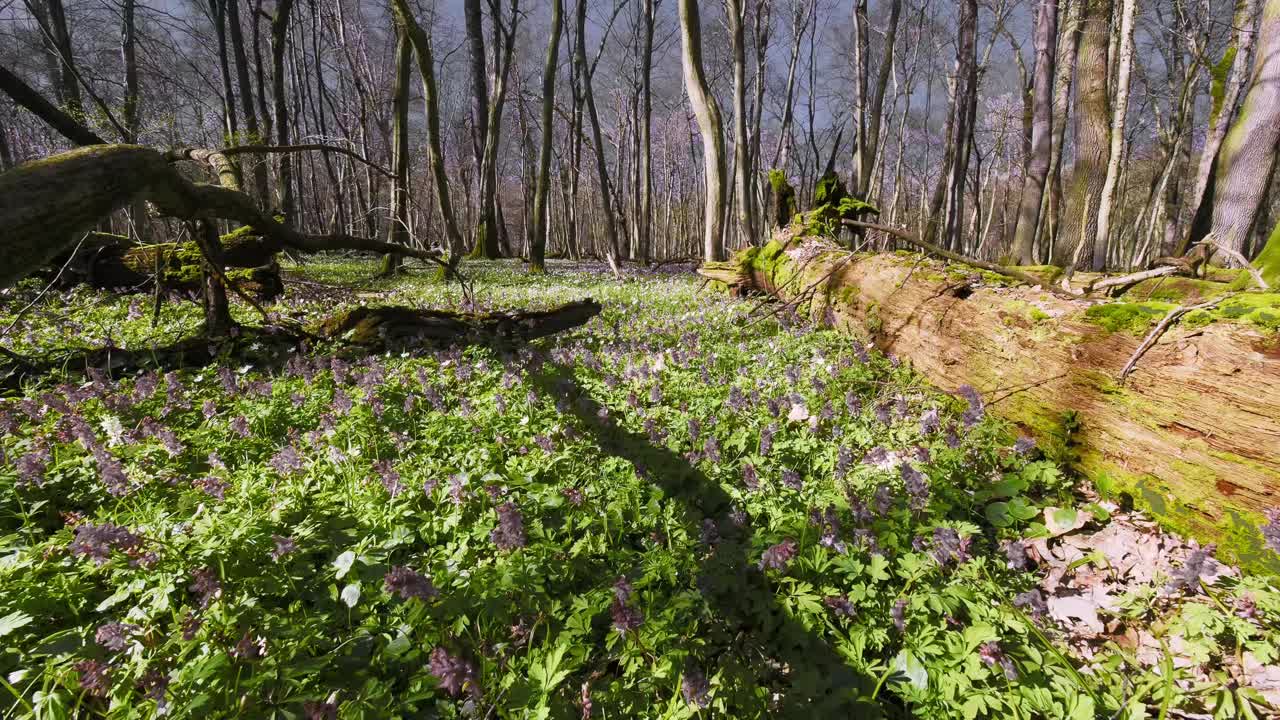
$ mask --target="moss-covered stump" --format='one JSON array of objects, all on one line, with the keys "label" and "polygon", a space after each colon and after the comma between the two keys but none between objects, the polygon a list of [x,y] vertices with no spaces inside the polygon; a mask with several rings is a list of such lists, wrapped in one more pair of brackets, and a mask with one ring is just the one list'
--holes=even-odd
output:
[{"label": "moss-covered stump", "polygon": [[1191,313],[1161,337],[1122,385],[1118,376],[1148,332],[1178,300],[1171,296],[1156,300],[1107,304],[1063,299],[1035,287],[1005,287],[985,280],[980,271],[899,254],[854,255],[802,242],[790,246],[776,240],[763,248],[749,249],[706,274],[740,290],[753,288],[791,301],[805,293],[808,313],[844,331],[870,338],[882,350],[909,361],[938,387],[951,392],[966,384],[979,389],[992,411],[1020,426],[1047,447],[1061,447],[1068,438],[1076,467],[1109,496],[1128,495],[1172,528],[1215,543],[1232,559],[1256,570],[1280,571],[1280,558],[1264,549],[1258,529],[1264,510],[1280,505],[1280,319],[1280,294],[1240,293],[1209,310]]},{"label": "moss-covered stump", "polygon": [[482,342],[522,343],[568,330],[583,325],[601,311],[601,306],[590,298],[545,311],[530,311],[507,313],[472,314],[440,310],[426,310],[401,306],[359,307],[338,312],[321,322],[315,332],[323,337],[371,348]]}]

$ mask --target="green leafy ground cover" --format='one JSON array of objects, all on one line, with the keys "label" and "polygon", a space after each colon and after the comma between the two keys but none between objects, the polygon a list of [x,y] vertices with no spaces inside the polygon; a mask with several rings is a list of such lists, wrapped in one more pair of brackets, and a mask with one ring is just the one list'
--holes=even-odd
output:
[{"label": "green leafy ground cover", "polygon": [[[309,348],[276,370],[252,363],[123,378],[50,378],[0,402],[0,715],[7,717],[493,717],[594,718],[708,717],[1141,718],[1188,712],[1226,719],[1267,713],[1265,697],[1229,670],[1243,655],[1275,665],[1280,597],[1268,579],[1222,575],[1201,551],[1156,585],[1129,593],[1106,617],[1120,628],[1139,627],[1192,662],[1142,658],[1123,642],[1104,637],[1083,657],[1049,610],[1030,541],[1108,516],[1102,506],[1083,507],[1053,460],[985,413],[981,398],[941,396],[901,365],[838,334],[765,318],[748,303],[705,292],[687,275],[646,275],[618,284],[602,272],[554,263],[548,275],[529,277],[513,265],[472,263],[482,306],[539,308],[593,295],[606,311],[581,330],[514,351],[481,347],[342,358],[333,348]],[[169,304],[153,330],[146,302],[82,291],[47,296],[14,330],[13,350],[111,341],[134,347],[175,338],[196,323],[194,308]],[[272,312],[312,321],[344,301],[453,306],[459,293],[420,276],[369,284],[372,263],[312,264]],[[8,326],[37,289],[27,286],[0,305],[0,327]]]}]

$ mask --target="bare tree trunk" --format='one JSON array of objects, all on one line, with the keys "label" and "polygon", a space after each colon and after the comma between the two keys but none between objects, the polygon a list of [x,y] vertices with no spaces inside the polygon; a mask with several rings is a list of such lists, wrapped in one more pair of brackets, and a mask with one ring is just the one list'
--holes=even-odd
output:
[{"label": "bare tree trunk", "polygon": [[1053,112],[1052,101],[1057,34],[1058,0],[1041,0],[1038,13],[1035,34],[1036,59],[1034,89],[1031,152],[1027,166],[1028,170],[1023,184],[1014,241],[1014,254],[1018,263],[1027,265],[1034,264],[1033,247],[1044,195],[1045,186],[1051,163],[1053,126]]},{"label": "bare tree trunk", "polygon": [[443,155],[440,124],[439,95],[435,75],[435,64],[431,39],[414,18],[406,0],[392,0],[392,9],[398,23],[403,27],[414,49],[422,84],[424,112],[427,130],[427,148],[428,161],[436,191],[437,205],[444,228],[445,240],[452,262],[460,259],[465,250],[463,237],[458,225],[450,197],[449,182]]},{"label": "bare tree trunk", "polygon": [[[254,95],[250,79],[248,62],[241,25],[239,11],[240,0],[226,0],[227,20],[238,90],[240,97],[248,137],[239,139],[245,144],[263,144],[265,139],[261,132],[253,101]],[[269,189],[268,169],[265,162],[260,159],[253,162],[253,182],[249,192],[256,197],[267,198]],[[279,144],[288,145],[288,139],[281,139]]]},{"label": "bare tree trunk", "polygon": [[744,0],[726,0],[730,31],[733,61],[734,143],[734,180],[737,211],[739,240],[742,245],[756,244],[756,228],[749,179],[750,170],[748,156],[749,141],[747,132],[745,34],[746,6]]},{"label": "bare tree trunk", "polygon": [[1075,159],[1070,192],[1064,209],[1063,232],[1059,233],[1053,255],[1054,264],[1064,267],[1075,267],[1077,256],[1091,262],[1097,230],[1097,222],[1109,142],[1111,104],[1108,76],[1109,27],[1113,8],[1112,0],[1083,0],[1080,19],[1081,37],[1077,73],[1080,112],[1077,119]]},{"label": "bare tree trunk", "polygon": [[639,209],[637,223],[638,246],[637,259],[642,267],[649,264],[653,250],[653,201],[651,125],[652,121],[652,95],[651,80],[653,57],[653,38],[656,19],[656,0],[643,0],[643,23],[640,60],[641,99],[640,97],[638,179],[640,183]]},{"label": "bare tree trunk", "polygon": [[707,84],[702,57],[701,25],[697,0],[678,0],[678,11],[681,25],[682,61],[686,88],[702,137],[706,192],[704,207],[704,232],[703,253],[705,261],[723,260],[724,250],[722,208],[725,203],[725,159],[723,129],[719,107]]},{"label": "bare tree trunk", "polygon": [[576,45],[577,56],[574,61],[580,66],[579,71],[584,108],[591,127],[593,151],[600,190],[605,239],[610,252],[616,259],[621,257],[621,248],[618,237],[617,225],[613,210],[613,194],[604,151],[602,135],[592,87],[594,71],[594,65],[587,65],[585,46],[586,38],[585,30],[586,0],[578,0],[575,29],[577,38]]},{"label": "bare tree trunk", "polygon": [[[286,95],[286,81],[284,67],[284,56],[286,49],[290,16],[294,0],[279,0],[276,12],[271,21],[271,41],[273,72],[272,80],[275,118],[274,123],[277,133],[277,142],[281,145],[290,145],[290,131],[289,114]],[[292,225],[294,210],[292,160],[287,154],[280,158],[279,171],[279,188],[280,212],[283,216],[285,225]],[[239,0],[227,0],[227,2],[236,2]]]},{"label": "bare tree trunk", "polygon": [[1111,233],[1111,220],[1115,207],[1115,194],[1121,170],[1121,163],[1125,154],[1125,135],[1134,50],[1134,25],[1136,10],[1136,0],[1123,0],[1116,85],[1116,99],[1112,116],[1108,167],[1100,198],[1098,226],[1093,249],[1091,268],[1095,272],[1103,270],[1106,265]]},{"label": "bare tree trunk", "polygon": [[[409,243],[409,148],[408,125],[409,89],[412,64],[412,46],[405,28],[402,24],[396,28],[395,69],[392,93],[392,111],[391,153],[392,161],[391,206],[388,242],[405,245]],[[399,256],[388,255],[384,258],[381,274],[390,275],[399,268]]]},{"label": "bare tree trunk", "polygon": [[809,0],[793,0],[791,17],[792,25],[792,40],[788,63],[786,87],[784,95],[782,118],[777,143],[770,167],[783,170],[789,161],[787,153],[791,144],[791,139],[794,102],[794,93],[802,41],[808,27],[808,19],[806,15],[812,6],[804,4]]},{"label": "bare tree trunk", "polygon": [[1048,181],[1049,186],[1042,209],[1042,216],[1036,236],[1044,238],[1042,256],[1049,259],[1051,250],[1060,234],[1064,196],[1062,173],[1062,164],[1065,153],[1065,142],[1068,117],[1071,113],[1071,98],[1080,38],[1079,25],[1081,2],[1077,0],[1067,0],[1059,30],[1058,53],[1053,106],[1055,121],[1052,133],[1051,162]]},{"label": "bare tree trunk", "polygon": [[549,42],[544,63],[542,83],[541,132],[531,238],[529,242],[529,253],[530,269],[535,272],[543,271],[545,264],[545,254],[547,234],[548,198],[550,183],[550,166],[553,136],[552,127],[555,98],[555,79],[558,62],[559,46],[563,22],[563,0],[552,0],[552,15]]},{"label": "bare tree trunk", "polygon": [[1231,69],[1226,77],[1219,75],[1220,67],[1215,70],[1211,92],[1214,102],[1210,112],[1204,146],[1201,152],[1193,193],[1189,204],[1194,214],[1188,238],[1182,240],[1175,254],[1180,255],[1186,252],[1191,243],[1201,241],[1213,227],[1215,213],[1214,199],[1217,194],[1213,184],[1218,174],[1217,163],[1237,105],[1249,76],[1249,60],[1255,37],[1254,26],[1259,0],[1237,0],[1233,21],[1232,40],[1226,51],[1225,61],[1230,57]]},{"label": "bare tree trunk", "polygon": [[[1219,155],[1213,203],[1213,224],[1208,237],[1221,246],[1239,253],[1245,252],[1247,240],[1257,219],[1280,148],[1280,0],[1267,0],[1263,12],[1259,35],[1260,40],[1250,83],[1237,119],[1224,139]],[[1273,275],[1280,270],[1280,246],[1277,236],[1273,235],[1262,253],[1269,263],[1263,273]]]},{"label": "bare tree trunk", "polygon": [[858,180],[853,186],[857,196],[865,200],[871,197],[875,160],[880,153],[885,95],[890,82],[902,7],[902,0],[891,0],[889,21],[884,36],[884,45],[877,76],[874,87],[870,91],[870,101],[866,108],[866,131],[862,139],[864,146],[855,154],[860,160]]}]

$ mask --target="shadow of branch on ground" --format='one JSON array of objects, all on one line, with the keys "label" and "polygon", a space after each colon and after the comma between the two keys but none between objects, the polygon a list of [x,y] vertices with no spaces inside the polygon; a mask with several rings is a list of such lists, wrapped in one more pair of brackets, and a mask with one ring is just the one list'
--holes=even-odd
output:
[{"label": "shadow of branch on ground", "polygon": [[690,530],[695,537],[703,518],[715,520],[723,537],[703,563],[696,583],[727,637],[739,641],[755,653],[739,652],[734,660],[756,669],[756,678],[779,674],[779,668],[785,669],[785,678],[778,690],[782,696],[768,713],[773,717],[844,718],[874,718],[883,716],[882,708],[870,697],[875,680],[855,671],[824,639],[787,615],[778,602],[768,579],[758,568],[752,547],[750,522],[740,529],[727,519],[735,503],[727,492],[677,453],[652,443],[646,436],[618,426],[568,371],[560,370],[553,374],[531,375],[530,380],[545,393],[568,401],[569,412],[594,434],[602,452],[631,462],[644,479],[657,484],[668,496],[684,505],[695,527]]}]

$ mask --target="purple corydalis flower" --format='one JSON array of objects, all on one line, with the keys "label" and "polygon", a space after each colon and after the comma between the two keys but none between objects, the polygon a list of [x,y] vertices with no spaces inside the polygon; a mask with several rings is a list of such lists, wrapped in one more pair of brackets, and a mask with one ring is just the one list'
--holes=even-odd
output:
[{"label": "purple corydalis flower", "polygon": [[926,435],[930,435],[938,431],[940,427],[940,418],[938,408],[931,408],[921,415],[920,424],[922,434]]},{"label": "purple corydalis flower", "polygon": [[95,634],[95,641],[104,648],[112,651],[119,652],[127,647],[130,636],[135,634],[141,629],[136,626],[118,622],[108,622],[98,627]]},{"label": "purple corydalis flower", "polygon": [[688,705],[698,708],[705,708],[709,703],[710,684],[704,673],[696,667],[692,667],[685,671],[681,686],[682,696]]},{"label": "purple corydalis flower", "polygon": [[1026,592],[1016,595],[1012,601],[1014,606],[1028,611],[1035,617],[1040,617],[1048,614],[1048,608],[1046,600],[1040,590],[1033,589]]},{"label": "purple corydalis flower", "polygon": [[781,477],[781,481],[783,485],[791,489],[799,491],[803,486],[799,473],[794,470],[787,468],[782,471]]},{"label": "purple corydalis flower", "polygon": [[229,426],[232,431],[243,438],[250,438],[251,432],[248,421],[244,416],[238,416],[230,419]]},{"label": "purple corydalis flower", "polygon": [[900,598],[895,603],[891,611],[891,618],[894,625],[899,632],[904,632],[906,625],[905,611],[908,603],[905,598]]},{"label": "purple corydalis flower", "polygon": [[1008,680],[1012,681],[1017,679],[1018,674],[1012,660],[1006,656],[997,642],[986,642],[979,647],[979,658],[989,667],[999,666]]},{"label": "purple corydalis flower", "polygon": [[793,539],[788,538],[777,544],[770,547],[763,552],[759,564],[760,570],[773,569],[785,572],[789,564],[794,558],[798,550],[798,543]]},{"label": "purple corydalis flower", "polygon": [[183,619],[181,623],[182,639],[185,641],[190,641],[194,639],[203,625],[203,620],[194,614],[188,614]]},{"label": "purple corydalis flower", "polygon": [[337,720],[338,714],[338,706],[335,702],[319,701],[306,701],[303,707],[305,720]]},{"label": "purple corydalis flower", "polygon": [[769,455],[772,449],[774,435],[776,434],[777,430],[776,424],[771,423],[764,428],[761,432],[760,441],[760,454],[765,456]]},{"label": "purple corydalis flower", "polygon": [[968,408],[962,416],[962,420],[965,426],[970,428],[977,424],[984,416],[984,406],[980,394],[971,385],[963,385],[957,391],[959,395],[965,399],[968,404]]},{"label": "purple corydalis flower", "polygon": [[1266,546],[1276,553],[1280,553],[1280,509],[1271,509],[1266,512],[1268,522],[1261,527],[1261,532]]},{"label": "purple corydalis flower", "polygon": [[758,489],[759,485],[757,472],[755,466],[748,462],[743,464],[742,469],[742,475],[744,484],[748,489],[753,491]]},{"label": "purple corydalis flower", "polygon": [[1008,568],[1018,571],[1025,571],[1029,570],[1031,565],[1025,544],[1020,541],[1010,541],[1004,547]]},{"label": "purple corydalis flower", "polygon": [[238,659],[249,661],[257,660],[265,656],[266,652],[266,641],[264,637],[257,637],[253,636],[252,631],[246,631],[242,637],[231,651],[231,655]]},{"label": "purple corydalis flower", "polygon": [[583,492],[577,488],[571,487],[566,487],[561,490],[562,495],[566,498],[569,503],[575,506],[581,506],[585,500],[585,496]]},{"label": "purple corydalis flower", "polygon": [[614,628],[620,633],[624,634],[637,629],[643,624],[644,614],[638,609],[619,600],[615,599],[611,606],[610,611]]},{"label": "purple corydalis flower", "polygon": [[526,538],[522,514],[514,502],[507,502],[497,508],[498,520],[498,525],[491,533],[491,539],[500,550],[510,550],[524,547],[526,543]]},{"label": "purple corydalis flower", "polygon": [[888,513],[892,508],[894,500],[891,488],[886,484],[882,484],[877,487],[873,498],[873,502],[877,514],[882,516]]},{"label": "purple corydalis flower", "polygon": [[478,673],[474,664],[458,656],[450,655],[443,647],[436,647],[430,655],[428,670],[439,682],[440,688],[454,698],[465,692],[476,698],[480,698],[481,690],[478,681]]},{"label": "purple corydalis flower", "polygon": [[301,471],[304,466],[303,462],[296,450],[292,445],[285,445],[271,458],[270,463],[279,475],[289,475]]},{"label": "purple corydalis flower", "polygon": [[206,476],[192,481],[194,486],[210,496],[220,500],[224,500],[226,491],[230,487],[230,483],[223,479],[213,476]]},{"label": "purple corydalis flower", "polygon": [[138,686],[146,698],[163,703],[170,683],[170,679],[166,673],[158,670],[149,670],[140,680]]},{"label": "purple corydalis flower", "polygon": [[70,546],[73,555],[89,557],[98,565],[104,564],[109,560],[111,551],[116,550],[127,553],[136,553],[142,545],[142,538],[121,526],[105,523],[100,525],[83,524],[76,527],[75,537]]},{"label": "purple corydalis flower", "polygon": [[1013,446],[1014,452],[1020,455],[1024,455],[1029,453],[1037,447],[1036,441],[1032,438],[1027,436],[1020,436]]},{"label": "purple corydalis flower", "polygon": [[385,575],[384,580],[385,587],[388,592],[399,595],[403,599],[417,599],[424,602],[439,595],[438,591],[427,577],[410,568],[403,566],[395,566]]},{"label": "purple corydalis flower", "polygon": [[296,551],[296,542],[292,537],[277,535],[272,535],[274,546],[270,554],[274,561],[279,561],[284,557],[293,553]]},{"label": "purple corydalis flower", "polygon": [[908,503],[911,509],[918,512],[924,510],[927,506],[930,492],[928,484],[923,474],[907,463],[903,463],[900,467],[900,471],[908,497]]},{"label": "purple corydalis flower", "polygon": [[837,595],[824,598],[824,604],[838,617],[853,618],[856,614],[856,609],[846,595]]},{"label": "purple corydalis flower", "polygon": [[217,414],[217,408],[216,403],[210,399],[204,401],[202,405],[202,414],[206,420],[210,419]]},{"label": "purple corydalis flower", "polygon": [[222,595],[222,586],[216,571],[207,567],[196,571],[192,575],[192,582],[188,589],[194,594],[199,595],[199,605],[203,609]]},{"label": "purple corydalis flower", "polygon": [[374,463],[374,469],[377,473],[383,486],[394,499],[403,489],[400,475],[394,468],[390,460],[384,459]]},{"label": "purple corydalis flower", "polygon": [[80,676],[79,681],[80,687],[91,696],[106,698],[111,692],[110,668],[99,661],[90,659],[78,662],[73,666]]},{"label": "purple corydalis flower", "polygon": [[932,554],[939,565],[945,566],[952,563],[961,564],[970,559],[969,550],[970,538],[962,538],[954,528],[939,527],[934,529],[933,535]]},{"label": "purple corydalis flower", "polygon": [[1195,547],[1181,568],[1174,572],[1173,578],[1166,586],[1167,592],[1176,592],[1180,590],[1187,590],[1195,593],[1200,591],[1203,579],[1210,577],[1216,572],[1218,564],[1212,556],[1216,549],[1215,544],[1209,544],[1201,548]]}]

